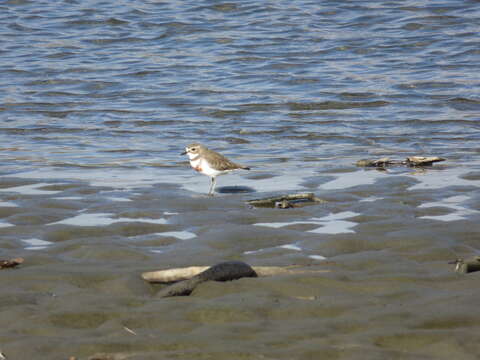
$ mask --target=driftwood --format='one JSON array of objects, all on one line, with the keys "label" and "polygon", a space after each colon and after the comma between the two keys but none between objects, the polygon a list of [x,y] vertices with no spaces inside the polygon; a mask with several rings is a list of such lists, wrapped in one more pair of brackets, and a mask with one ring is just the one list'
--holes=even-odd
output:
[{"label": "driftwood", "polygon": [[405,164],[409,166],[430,166],[434,163],[437,162],[441,162],[446,160],[445,158],[437,157],[429,157],[414,156],[410,157],[407,157],[406,161],[405,159]]},{"label": "driftwood", "polygon": [[328,270],[316,270],[294,269],[291,267],[251,267],[246,263],[238,261],[231,261],[217,264],[210,267],[192,267],[149,272],[142,274],[143,279],[151,283],[175,283],[161,290],[157,295],[159,297],[184,296],[189,296],[198,284],[208,281],[229,281],[247,277],[268,276],[280,274],[290,274],[311,273],[328,272]]},{"label": "driftwood", "polygon": [[24,259],[22,258],[12,258],[14,259],[6,260],[0,260],[0,269],[11,268],[15,267],[20,264],[24,262]]},{"label": "driftwood", "polygon": [[[384,167],[388,165],[392,165],[396,163],[388,158],[381,158],[379,159],[366,159],[358,160],[356,163],[357,166],[364,167]],[[401,163],[401,161],[397,161],[397,163]]]},{"label": "driftwood", "polygon": [[291,194],[283,195],[275,197],[260,199],[256,199],[247,201],[248,204],[255,207],[272,208],[279,208],[283,209],[287,208],[298,207],[320,203],[325,201],[315,196],[314,193],[301,193],[297,194]]},{"label": "driftwood", "polygon": [[455,272],[459,273],[464,274],[472,272],[480,271],[480,256],[467,260],[462,259],[458,259],[450,263],[455,265]]},{"label": "driftwood", "polygon": [[[211,267],[208,266],[192,266],[190,267],[169,269],[143,273],[141,278],[150,283],[164,283],[164,284],[187,280],[201,273]],[[317,270],[305,269],[298,265],[294,265],[292,266],[283,267],[275,266],[252,266],[252,268],[256,273],[258,277],[262,277],[278,275],[307,274],[312,273],[324,273],[331,272],[328,270]]]},{"label": "driftwood", "polygon": [[371,159],[363,159],[356,162],[356,165],[362,167],[372,167],[383,168],[387,166],[396,165],[400,165],[413,167],[426,166],[431,166],[433,163],[438,162],[445,161],[446,159],[439,157],[428,157],[416,156],[407,157],[405,160],[393,160],[389,158]]}]

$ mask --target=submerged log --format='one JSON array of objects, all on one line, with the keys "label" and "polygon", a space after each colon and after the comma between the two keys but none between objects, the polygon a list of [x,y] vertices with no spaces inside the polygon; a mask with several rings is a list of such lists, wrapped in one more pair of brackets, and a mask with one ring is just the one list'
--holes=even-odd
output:
[{"label": "submerged log", "polygon": [[472,259],[466,260],[462,259],[458,259],[452,262],[452,264],[455,264],[455,272],[463,274],[479,271],[480,271],[480,256]]},{"label": "submerged log", "polygon": [[283,208],[281,209],[296,207],[300,207],[325,202],[325,200],[318,198],[312,193],[299,193],[297,194],[288,194],[275,197],[266,198],[262,199],[258,199],[248,200],[247,203],[252,206],[256,207],[269,208]]},{"label": "submerged log", "polygon": [[356,161],[356,165],[360,167],[372,167],[383,168],[387,166],[396,165],[403,165],[412,167],[429,166],[436,162],[446,161],[446,158],[435,157],[411,156],[406,158],[405,160],[392,160],[388,158],[372,159],[364,159]]},{"label": "submerged log", "polygon": [[14,259],[6,260],[0,260],[0,269],[8,268],[12,268],[24,262],[24,259],[22,258],[12,258]]}]

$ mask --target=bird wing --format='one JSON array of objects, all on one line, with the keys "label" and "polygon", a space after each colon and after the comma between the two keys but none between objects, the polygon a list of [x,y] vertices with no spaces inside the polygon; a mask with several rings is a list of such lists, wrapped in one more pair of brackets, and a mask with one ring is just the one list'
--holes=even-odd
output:
[{"label": "bird wing", "polygon": [[244,166],[235,163],[231,161],[222,155],[211,150],[209,155],[211,160],[212,166],[217,169],[222,171],[236,169],[244,168]]}]

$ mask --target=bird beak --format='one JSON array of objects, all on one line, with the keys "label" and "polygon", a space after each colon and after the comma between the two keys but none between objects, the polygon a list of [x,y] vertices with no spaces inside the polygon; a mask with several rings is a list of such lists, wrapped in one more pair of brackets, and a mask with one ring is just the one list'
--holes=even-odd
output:
[{"label": "bird beak", "polygon": [[186,155],[188,153],[185,151],[180,154],[182,155]]}]

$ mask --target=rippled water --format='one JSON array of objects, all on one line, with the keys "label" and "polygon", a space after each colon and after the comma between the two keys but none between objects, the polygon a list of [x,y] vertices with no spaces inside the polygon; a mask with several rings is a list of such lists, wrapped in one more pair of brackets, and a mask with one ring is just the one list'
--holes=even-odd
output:
[{"label": "rippled water", "polygon": [[[30,358],[86,358],[96,352],[128,352],[139,358],[318,358],[319,354],[349,359],[360,350],[369,358],[466,358],[479,352],[475,321],[470,278],[459,280],[452,275],[447,261],[479,254],[480,184],[480,42],[478,37],[479,1],[241,1],[52,1],[8,0],[0,3],[0,257],[25,257],[22,269],[1,272],[6,292],[0,296],[1,315],[12,324],[0,330],[0,351],[19,359],[21,353]],[[153,290],[139,280],[141,270],[213,263],[231,259],[274,265],[304,264],[332,270],[330,277],[261,279],[203,286],[204,290],[182,302],[184,313],[177,309],[178,301],[156,300]],[[253,170],[218,178],[218,187],[244,186],[254,190],[248,193],[221,192],[212,198],[205,197],[210,180],[194,173],[180,151],[191,142],[201,142]],[[249,209],[244,200],[297,191],[312,191],[329,202],[299,209]],[[358,159],[384,157],[402,159],[411,155],[440,156],[448,160],[425,170],[395,167],[383,172],[355,167]],[[134,341],[125,334],[121,325],[133,327],[150,340]],[[307,306],[293,296],[309,296],[313,288],[317,300]],[[440,290],[444,287],[459,297],[455,300]],[[159,311],[154,321],[145,314]],[[169,335],[162,340],[151,333]]]}]

